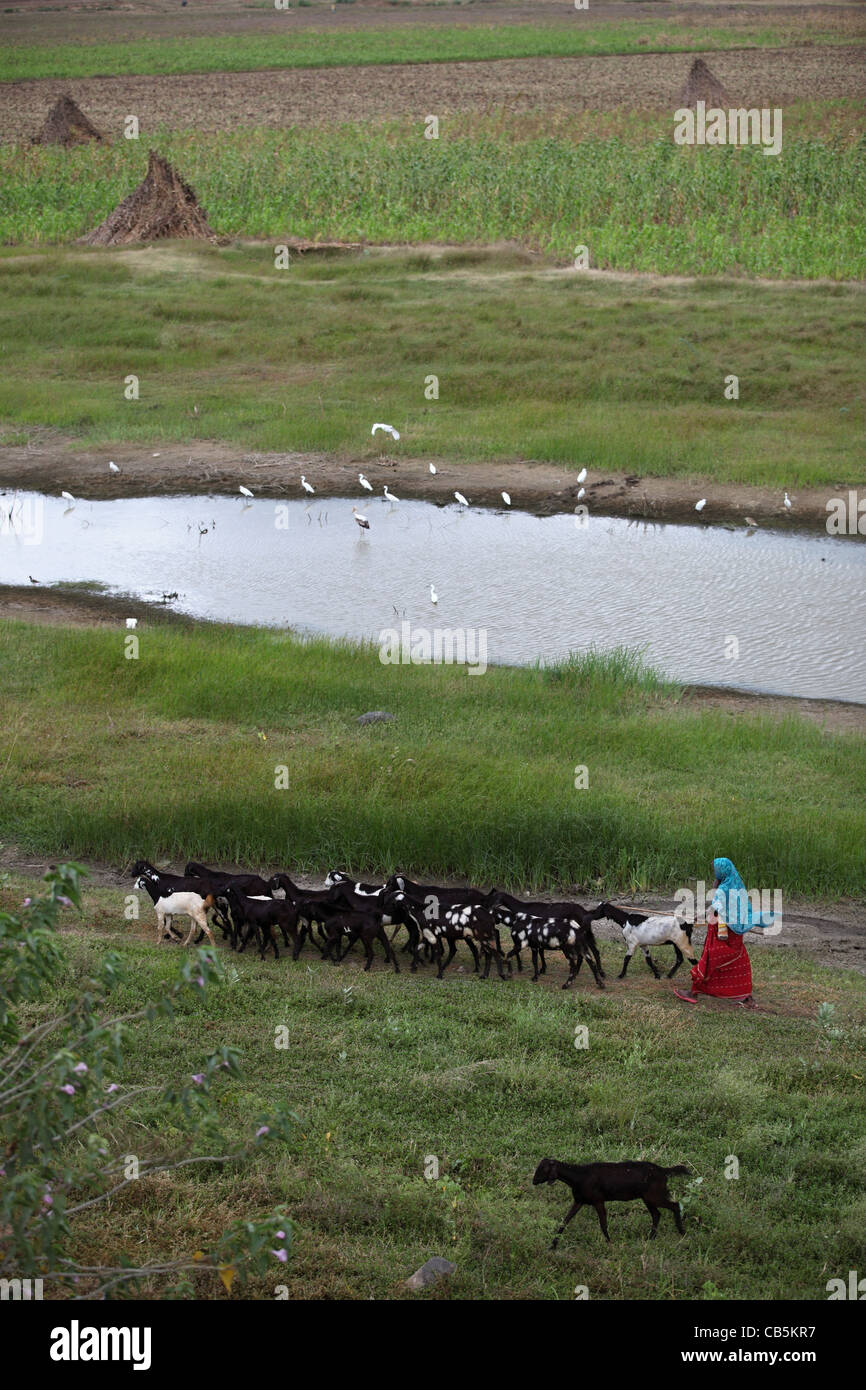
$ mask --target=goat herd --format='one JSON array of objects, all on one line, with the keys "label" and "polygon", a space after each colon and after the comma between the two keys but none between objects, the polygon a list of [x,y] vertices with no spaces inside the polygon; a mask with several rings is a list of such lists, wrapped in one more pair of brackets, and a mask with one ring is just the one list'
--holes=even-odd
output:
[{"label": "goat herd", "polygon": [[[296,961],[307,939],[337,965],[359,939],[366,954],[365,970],[371,969],[374,941],[381,943],[387,961],[400,972],[393,941],[402,928],[407,937],[402,949],[411,955],[411,972],[416,972],[423,956],[436,963],[438,979],[453,959],[459,942],[466,942],[478,973],[483,954],[485,980],[494,959],[501,979],[512,973],[512,957],[522,971],[521,951],[530,949],[535,979],[546,970],[545,952],[560,951],[569,963],[568,989],[585,959],[599,989],[604,989],[604,975],[592,924],[602,918],[620,925],[627,948],[620,978],[624,976],[634,950],[640,945],[650,970],[660,978],[649,947],[668,942],[674,946],[675,959],[669,979],[682,963],[684,954],[695,964],[691,938],[693,925],[674,915],[650,915],[627,911],[603,901],[593,911],[572,902],[523,901],[497,889],[451,888],[415,882],[399,873],[380,885],[362,883],[339,871],[330,871],[321,890],[298,887],[287,873],[277,872],[268,881],[255,874],[227,874],[190,861],[182,876],[165,873],[143,859],[132,866],[137,888],[148,892],[157,914],[157,939],[180,939],[172,918],[186,915],[192,923],[184,945],[189,944],[197,927],[215,945],[208,912],[238,953],[255,938],[262,961],[269,946],[279,956],[275,928]],[[503,951],[499,928],[509,931],[513,944],[507,954]]]}]

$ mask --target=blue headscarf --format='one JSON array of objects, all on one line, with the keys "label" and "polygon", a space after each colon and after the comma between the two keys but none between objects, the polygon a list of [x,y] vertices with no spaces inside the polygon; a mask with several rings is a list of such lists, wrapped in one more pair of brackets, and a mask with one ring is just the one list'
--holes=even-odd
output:
[{"label": "blue headscarf", "polygon": [[765,927],[770,925],[775,917],[775,913],[753,915],[752,907],[745,884],[730,859],[722,857],[713,860],[714,873],[718,883],[712,901],[712,908],[731,930],[741,935],[751,930],[753,926]]}]

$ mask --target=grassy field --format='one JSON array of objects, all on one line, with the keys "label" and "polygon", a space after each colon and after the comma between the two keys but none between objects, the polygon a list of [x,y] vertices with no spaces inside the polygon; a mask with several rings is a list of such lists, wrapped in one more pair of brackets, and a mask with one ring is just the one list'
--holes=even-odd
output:
[{"label": "grassy field", "polygon": [[[642,967],[601,995],[581,978],[570,995],[559,991],[564,968],[552,962],[547,982],[483,982],[456,971],[463,952],[439,985],[428,970],[394,976],[379,957],[367,976],[353,954],[339,970],[307,951],[297,964],[231,956],[221,948],[227,978],[168,1021],[136,1025],[120,1079],[127,1085],[186,1081],[220,1043],[242,1048],[244,1076],[226,1084],[219,1113],[230,1141],[248,1129],[250,1116],[280,1104],[300,1117],[293,1143],[268,1150],[241,1170],[208,1166],[138,1183],[113,1201],[109,1221],[100,1208],[76,1218],[73,1254],[85,1263],[112,1263],[125,1248],[141,1258],[185,1256],[212,1243],[226,1226],[286,1203],[295,1222],[292,1258],[233,1296],[272,1299],[276,1285],[288,1285],[290,1298],[408,1298],[401,1282],[433,1253],[455,1260],[452,1281],[425,1297],[572,1299],[579,1283],[593,1299],[826,1299],[826,1280],[864,1266],[866,1146],[854,1120],[863,1092],[862,979],[815,966],[796,953],[752,950],[756,989],[765,1014],[707,1007],[695,1015]],[[603,1242],[593,1211],[579,1212],[555,1255],[547,1246],[569,1203],[565,1187],[533,1189],[531,1174],[542,1155],[579,1160],[633,1158],[690,1166],[692,1176],[671,1181],[686,1203],[686,1236],[679,1239],[666,1212],[656,1241],[647,1244],[649,1218],[640,1202],[610,1207],[611,1246]],[[181,950],[154,946],[149,903],[141,924],[125,923],[120,889],[87,892],[83,920],[67,912],[69,967],[57,992],[25,1010],[33,1021],[73,1003],[109,947],[120,952],[129,976],[116,995],[117,1011],[134,1010],[174,979]],[[143,1099],[124,1121],[102,1126],[112,1152],[133,1153],[170,1141]],[[197,1298],[227,1297],[216,1276],[192,1276]],[[0,897],[10,907],[35,885],[17,879]],[[619,966],[620,946],[602,947],[608,975]],[[428,1154],[439,1159],[439,1182],[423,1177]],[[290,1048],[273,1046],[278,1024],[289,1027]],[[589,1028],[587,1049],[573,1046],[578,1022]],[[730,1154],[740,1160],[739,1180],[723,1176]],[[817,1019],[821,1004],[831,1005],[830,1022]],[[141,1294],[160,1295],[156,1281]]]},{"label": "grassy field", "polygon": [[[140,855],[314,869],[343,865],[367,877],[403,866],[419,874],[463,876],[476,883],[583,886],[588,891],[679,887],[690,877],[709,877],[711,857],[728,853],[752,882],[796,895],[835,897],[866,892],[866,743],[856,734],[829,734],[798,718],[739,717],[680,703],[677,692],[619,658],[585,659],[545,671],[493,668],[478,678],[455,666],[399,667],[381,665],[377,649],[296,641],[275,631],[193,626],[140,628],[140,659],[124,659],[125,630],[46,628],[8,621],[0,625],[0,686],[6,730],[0,749],[0,837],[27,850],[124,866]],[[392,711],[395,723],[359,729],[355,717],[372,708]],[[589,789],[574,789],[577,764],[588,767]],[[290,788],[274,789],[278,766],[290,768]]]},{"label": "grassy field", "polygon": [[[554,270],[518,252],[411,253],[294,261],[287,271],[274,271],[272,244],[219,250],[179,244],[140,251],[41,250],[0,254],[2,371],[0,406],[7,441],[33,424],[58,427],[85,442],[220,439],[251,450],[328,450],[376,454],[368,422],[390,420],[401,430],[401,452],[466,460],[525,458],[650,474],[791,486],[865,481],[857,437],[863,412],[859,361],[863,319],[863,291],[851,286],[790,289],[728,281],[677,284],[601,282]],[[724,377],[732,371],[740,376],[740,401],[724,401]],[[122,383],[129,372],[140,377],[140,401],[125,401]],[[440,399],[426,401],[423,383],[430,372],[440,378]]]},{"label": "grassy field", "polygon": [[[218,232],[231,235],[279,237],[287,232],[316,239],[465,242],[510,239],[571,259],[576,244],[586,244],[594,267],[676,274],[746,274],[782,278],[866,278],[866,233],[860,213],[866,194],[864,141],[788,139],[781,155],[768,160],[758,148],[690,149],[673,145],[670,135],[638,144],[617,138],[574,141],[553,136],[518,140],[494,121],[465,135],[425,141],[421,124],[398,123],[389,128],[361,125],[329,129],[155,136],[157,145],[192,184]],[[73,150],[9,147],[0,150],[0,242],[57,241],[79,236],[101,221],[145,174],[145,149],[122,140],[112,147]]]},{"label": "grassy field", "polygon": [[[758,23],[726,27],[700,26],[655,20],[609,24],[578,23],[570,27],[519,25],[462,26],[352,30],[336,32],[306,30],[279,35],[211,35],[204,37],[137,39],[120,42],[9,44],[0,58],[0,81],[134,74],[175,74],[305,67],[492,60],[496,59],[714,50],[738,47],[774,48],[801,38],[801,27]],[[811,44],[830,44],[853,41],[829,26],[809,29]]]}]

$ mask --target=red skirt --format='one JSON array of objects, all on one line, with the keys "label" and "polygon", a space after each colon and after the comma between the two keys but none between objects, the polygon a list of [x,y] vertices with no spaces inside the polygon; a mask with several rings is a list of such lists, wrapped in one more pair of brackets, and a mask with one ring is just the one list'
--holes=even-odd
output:
[{"label": "red skirt", "polygon": [[751,966],[743,935],[735,932],[729,927],[727,940],[719,939],[717,926],[710,923],[700,962],[691,969],[692,988],[694,992],[718,997],[743,998],[751,994],[752,990]]}]

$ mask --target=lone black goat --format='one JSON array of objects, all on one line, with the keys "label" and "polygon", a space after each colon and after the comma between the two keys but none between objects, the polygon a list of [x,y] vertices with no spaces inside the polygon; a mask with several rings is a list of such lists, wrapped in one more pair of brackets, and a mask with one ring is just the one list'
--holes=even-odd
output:
[{"label": "lone black goat", "polygon": [[545,1157],[540,1161],[533,1178],[533,1185],[561,1181],[571,1188],[574,1202],[553,1238],[551,1249],[555,1249],[566,1226],[582,1206],[590,1205],[595,1208],[605,1238],[610,1241],[607,1224],[605,1201],[643,1200],[652,1217],[651,1239],[656,1237],[661,1208],[672,1210],[679,1234],[685,1234],[680,1204],[672,1200],[667,1188],[668,1175],[688,1173],[689,1169],[681,1165],[665,1168],[649,1162],[633,1161],[610,1163],[599,1162],[581,1165],[573,1165]]}]

